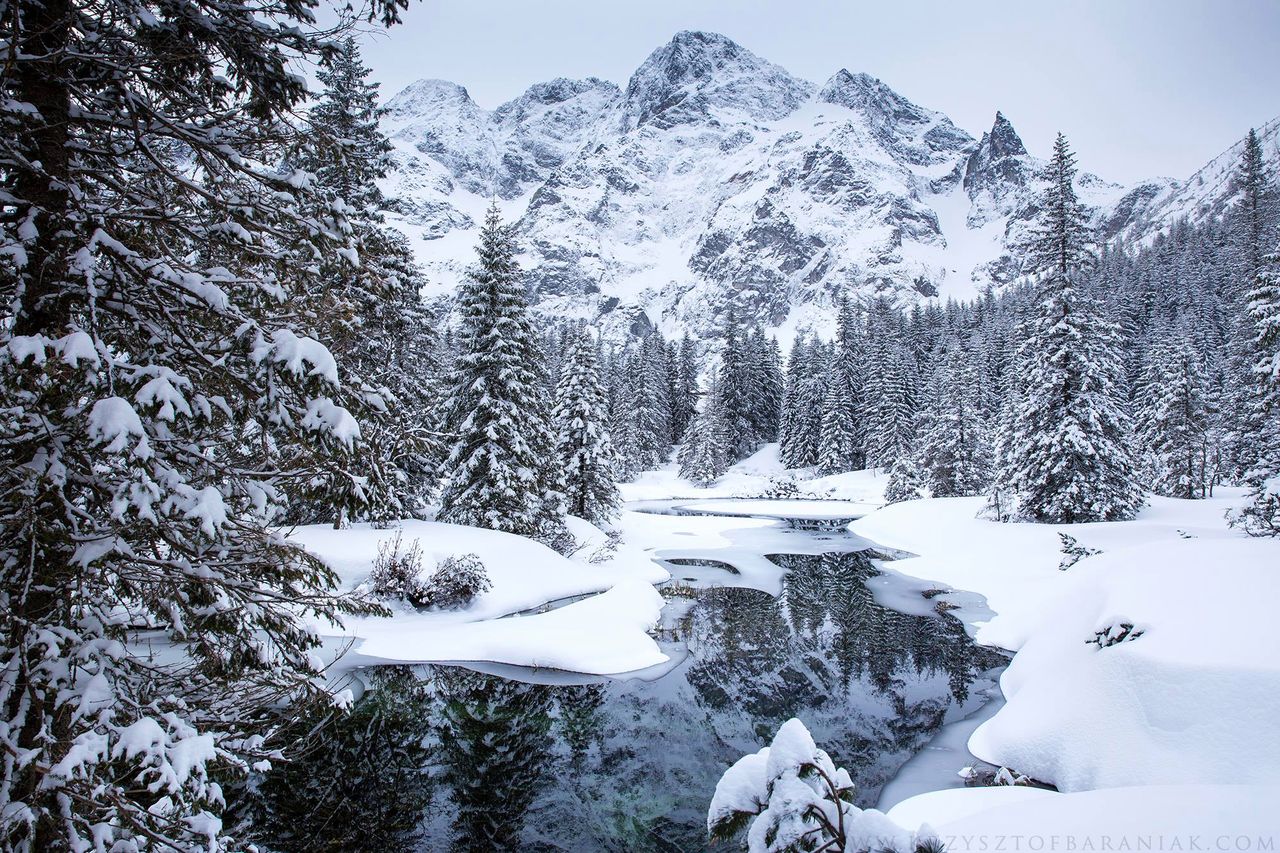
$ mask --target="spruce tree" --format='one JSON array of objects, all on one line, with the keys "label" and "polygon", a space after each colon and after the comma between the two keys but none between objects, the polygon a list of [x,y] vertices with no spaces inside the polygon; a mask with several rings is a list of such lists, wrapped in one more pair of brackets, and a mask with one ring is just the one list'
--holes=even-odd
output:
[{"label": "spruce tree", "polygon": [[637,450],[639,439],[637,429],[636,399],[633,388],[633,381],[626,353],[611,352],[607,361],[607,390],[609,414],[609,428],[615,456],[615,472],[619,481],[629,480],[642,470]]},{"label": "spruce tree", "polygon": [[818,472],[822,475],[830,475],[854,470],[857,457],[857,438],[847,386],[842,372],[836,368],[828,372],[826,392],[823,399],[821,427],[818,451]]},{"label": "spruce tree", "polygon": [[[293,63],[318,61],[331,50],[333,34],[315,27],[315,3],[194,2],[163,8],[126,0],[109,7],[64,0],[16,0],[5,7],[7,58],[0,79],[1,290],[5,316],[0,325],[0,479],[0,747],[6,756],[0,778],[0,847],[11,850],[163,850],[230,847],[222,822],[221,783],[280,757],[279,733],[296,714],[299,700],[323,701],[315,628],[354,606],[330,595],[336,579],[326,566],[278,533],[283,511],[308,483],[361,475],[350,466],[361,441],[351,383],[306,319],[280,311],[317,287],[317,261],[353,251],[342,208],[318,209],[306,183],[273,166],[297,138],[289,120],[307,93]],[[159,655],[134,642],[138,625],[155,626]],[[368,10],[388,24],[396,20],[399,3],[377,0]]]},{"label": "spruce tree", "polygon": [[714,384],[711,392],[706,396],[702,410],[696,414],[687,431],[678,458],[681,476],[701,485],[709,485],[725,473],[732,463],[731,452],[732,444],[723,408],[722,398]]},{"label": "spruce tree", "polygon": [[1267,430],[1263,406],[1259,405],[1259,383],[1254,373],[1259,358],[1258,327],[1253,305],[1259,284],[1266,290],[1267,254],[1274,246],[1276,189],[1266,173],[1261,146],[1255,131],[1250,130],[1233,181],[1239,197],[1229,216],[1231,237],[1238,256],[1235,273],[1227,290],[1236,303],[1231,315],[1232,336],[1230,348],[1231,370],[1228,391],[1231,414],[1229,449],[1237,473],[1252,481],[1256,481],[1258,457],[1256,438]]},{"label": "spruce tree", "polygon": [[913,441],[916,415],[906,358],[901,348],[881,338],[878,344],[877,357],[872,360],[873,378],[869,381],[866,397],[870,423],[867,441],[867,461],[869,465],[890,469],[895,462],[908,454]]},{"label": "spruce tree", "polygon": [[864,329],[851,302],[847,298],[840,301],[837,318],[836,333],[836,369],[848,391],[846,404],[849,409],[849,419],[852,425],[854,440],[853,468],[863,468],[866,463],[866,425],[863,420],[864,408],[863,404],[867,353]]},{"label": "spruce tree", "polygon": [[563,497],[558,483],[548,476],[548,464],[554,464],[554,446],[541,375],[541,352],[534,334],[517,263],[515,241],[508,226],[502,223],[495,203],[488,211],[477,249],[478,261],[458,291],[459,347],[446,426],[452,441],[441,499],[440,520],[547,539],[559,530]]},{"label": "spruce tree", "polygon": [[1234,185],[1239,197],[1238,201],[1232,212],[1236,243],[1240,254],[1240,270],[1239,279],[1247,288],[1262,269],[1269,249],[1269,232],[1272,224],[1275,189],[1268,178],[1261,143],[1254,128],[1249,130],[1234,179]]},{"label": "spruce tree", "polygon": [[1184,338],[1180,341],[1165,341],[1153,350],[1145,384],[1145,404],[1140,437],[1150,459],[1152,490],[1161,495],[1187,499],[1206,496],[1208,487],[1207,433],[1209,428],[1203,376],[1198,359]]},{"label": "spruce tree", "polygon": [[681,441],[696,411],[698,391],[698,368],[695,342],[685,333],[680,343],[677,358],[672,361],[675,374],[671,397],[672,417],[672,440],[675,444]]},{"label": "spruce tree", "polygon": [[821,431],[823,386],[821,366],[826,360],[821,343],[815,338],[807,341],[803,336],[798,336],[794,343],[787,367],[781,424],[780,458],[787,468],[806,468],[818,464],[818,448]]},{"label": "spruce tree", "polygon": [[630,386],[630,412],[632,419],[632,464],[636,470],[652,469],[667,461],[671,448],[671,404],[668,394],[666,352],[665,344],[658,332],[651,332],[642,341],[640,347],[630,356],[628,374]]},{"label": "spruce tree", "polygon": [[1012,435],[1007,447],[1010,485],[1018,492],[1020,517],[1031,521],[1067,523],[1131,518],[1143,502],[1130,449],[1132,433],[1117,381],[1121,371],[1116,357],[1115,329],[1084,284],[1084,274],[1092,264],[1086,215],[1074,192],[1075,161],[1064,137],[1059,133],[1048,172],[1049,186],[1041,199],[1041,220],[1028,256],[1039,275],[1034,314],[1018,352],[1026,396],[1013,416]]},{"label": "spruce tree", "polygon": [[[423,510],[442,450],[437,439],[436,409],[440,395],[430,316],[419,296],[424,282],[404,235],[386,226],[381,209],[386,203],[375,181],[387,175],[391,145],[378,128],[377,84],[368,80],[370,71],[362,62],[353,36],[339,41],[318,72],[324,87],[319,102],[308,116],[307,132],[290,159],[292,166],[312,174],[314,188],[344,210],[355,252],[320,263],[320,291],[306,295],[299,308],[312,316],[338,361],[361,377],[360,394],[372,404],[365,420],[363,455],[369,476],[358,484],[365,497],[360,516],[383,522]],[[331,509],[333,491],[341,485],[331,483],[318,490],[311,504]],[[309,521],[310,506],[294,504],[292,520]]]},{"label": "spruce tree", "polygon": [[1235,520],[1253,535],[1280,535],[1280,250],[1268,257],[1255,279],[1247,300],[1249,315],[1255,331],[1252,341],[1253,358],[1250,385],[1254,391],[1249,397],[1250,415],[1247,422],[1253,427],[1250,437],[1254,451],[1246,479],[1250,487],[1251,501]]},{"label": "spruce tree", "polygon": [[608,431],[607,399],[600,382],[596,353],[597,345],[592,335],[584,330],[570,348],[565,358],[557,390],[553,416],[557,437],[556,456],[561,467],[563,486],[568,510],[571,514],[595,523],[604,522],[616,515],[620,499],[614,479],[614,455]]},{"label": "spruce tree", "polygon": [[379,121],[385,112],[377,106],[378,84],[370,80],[371,69],[364,65],[354,35],[349,35],[337,41],[317,71],[317,76],[323,87],[320,101],[308,114],[308,139],[302,163],[321,185],[331,190],[358,214],[376,216],[386,203],[375,181],[386,176],[392,147],[379,128]]},{"label": "spruce tree", "polygon": [[909,452],[902,455],[893,465],[889,472],[884,495],[886,503],[891,504],[920,498],[924,496],[924,478],[916,461],[914,453]]},{"label": "spruce tree", "polygon": [[986,426],[981,413],[979,381],[977,367],[968,353],[955,344],[935,373],[930,394],[929,412],[922,419],[917,455],[924,483],[933,497],[971,496],[982,493],[990,483],[990,457]]},{"label": "spruce tree", "polygon": [[726,318],[721,336],[719,387],[720,399],[726,431],[729,439],[728,452],[735,462],[754,452],[760,440],[757,422],[748,342],[744,339],[735,314],[731,310]]}]

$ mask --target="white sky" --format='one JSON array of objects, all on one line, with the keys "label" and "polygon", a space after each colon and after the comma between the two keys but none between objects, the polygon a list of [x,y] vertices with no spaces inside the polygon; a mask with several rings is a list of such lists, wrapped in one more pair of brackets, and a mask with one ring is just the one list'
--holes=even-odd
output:
[{"label": "white sky", "polygon": [[989,128],[997,108],[1007,114],[1033,154],[1046,155],[1057,129],[1069,135],[1082,167],[1111,180],[1129,182],[1158,175],[1184,178],[1254,127],[1280,114],[1280,0],[953,0],[772,0],[414,0],[401,27],[365,38],[365,57],[387,98],[415,79],[435,77],[465,85],[478,105],[491,109],[535,83],[557,77],[599,77],[623,85],[646,56],[683,28],[719,32],[795,75],[820,84],[841,68],[870,73],[920,105],[942,111],[976,137]]}]

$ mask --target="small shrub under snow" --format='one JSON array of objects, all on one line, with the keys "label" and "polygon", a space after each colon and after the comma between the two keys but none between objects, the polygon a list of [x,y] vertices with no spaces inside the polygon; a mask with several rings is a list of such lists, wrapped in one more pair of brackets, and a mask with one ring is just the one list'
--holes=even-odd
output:
[{"label": "small shrub under snow", "polygon": [[434,572],[424,580],[421,549],[417,538],[405,547],[398,532],[395,538],[380,544],[379,552],[370,575],[370,584],[375,595],[386,600],[402,600],[417,608],[457,609],[469,605],[477,595],[489,590],[492,585],[483,564],[475,554],[466,554],[448,557],[438,563]]},{"label": "small shrub under snow", "polygon": [[370,576],[370,581],[374,595],[387,600],[404,600],[416,607],[430,607],[429,591],[422,579],[422,556],[419,542],[416,538],[406,547],[402,546],[401,536],[398,532],[394,539],[381,542]]},{"label": "small shrub under snow", "polygon": [[426,583],[431,606],[447,609],[457,609],[469,605],[474,598],[491,588],[491,583],[483,564],[475,554],[465,554],[447,558],[439,563],[437,568]]}]

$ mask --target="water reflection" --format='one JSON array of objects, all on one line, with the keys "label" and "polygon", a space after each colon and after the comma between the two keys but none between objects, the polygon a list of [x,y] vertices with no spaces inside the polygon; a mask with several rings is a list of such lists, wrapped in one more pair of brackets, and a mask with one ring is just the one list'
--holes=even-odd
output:
[{"label": "water reflection", "polygon": [[331,822],[311,820],[309,850],[705,850],[705,810],[721,771],[744,753],[765,745],[779,724],[791,716],[800,716],[820,743],[853,775],[861,805],[873,804],[883,783],[967,700],[971,683],[1003,658],[971,644],[958,621],[945,615],[910,616],[877,605],[864,581],[876,571],[864,554],[786,555],[773,558],[789,571],[779,598],[749,589],[710,588],[669,628],[689,648],[689,657],[671,673],[653,682],[611,680],[586,685],[535,685],[453,667],[414,667],[412,679],[373,675],[352,719],[366,710],[409,705],[411,713],[382,714],[379,726],[405,728],[399,737],[382,738],[399,749],[353,748],[346,721],[333,726],[325,758],[271,774],[263,789],[289,788],[288,803],[273,809],[262,840],[284,850],[299,836],[306,821],[286,820],[290,812],[342,814],[342,830],[381,821],[392,810],[398,821],[416,824],[393,839],[388,833],[354,833],[340,830]]}]

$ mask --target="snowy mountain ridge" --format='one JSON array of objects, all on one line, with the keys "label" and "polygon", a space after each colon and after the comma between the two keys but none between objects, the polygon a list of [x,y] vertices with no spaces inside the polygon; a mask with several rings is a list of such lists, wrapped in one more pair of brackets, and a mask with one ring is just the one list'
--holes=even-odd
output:
[{"label": "snowy mountain ridge", "polygon": [[[384,187],[394,206],[393,223],[407,232],[438,296],[448,296],[469,265],[481,212],[493,197],[516,225],[529,284],[542,312],[595,320],[616,336],[657,325],[668,333],[709,334],[727,308],[788,334],[800,328],[827,328],[837,298],[886,296],[898,302],[970,297],[1021,273],[1010,253],[1034,219],[1043,161],[1030,155],[1009,120],[997,112],[992,128],[976,140],[941,113],[916,105],[870,75],[840,70],[821,86],[799,79],[720,35],[682,31],[640,65],[624,88],[597,79],[548,81],[492,111],[482,110],[457,83],[423,79],[390,99],[384,127],[395,147],[395,168]],[[1162,178],[1126,187],[1083,173],[1077,187],[1103,237],[1144,240],[1182,216],[1199,218],[1220,212],[1231,197],[1232,148],[1184,183]],[[1259,129],[1269,163],[1280,163],[1280,118]]]}]

